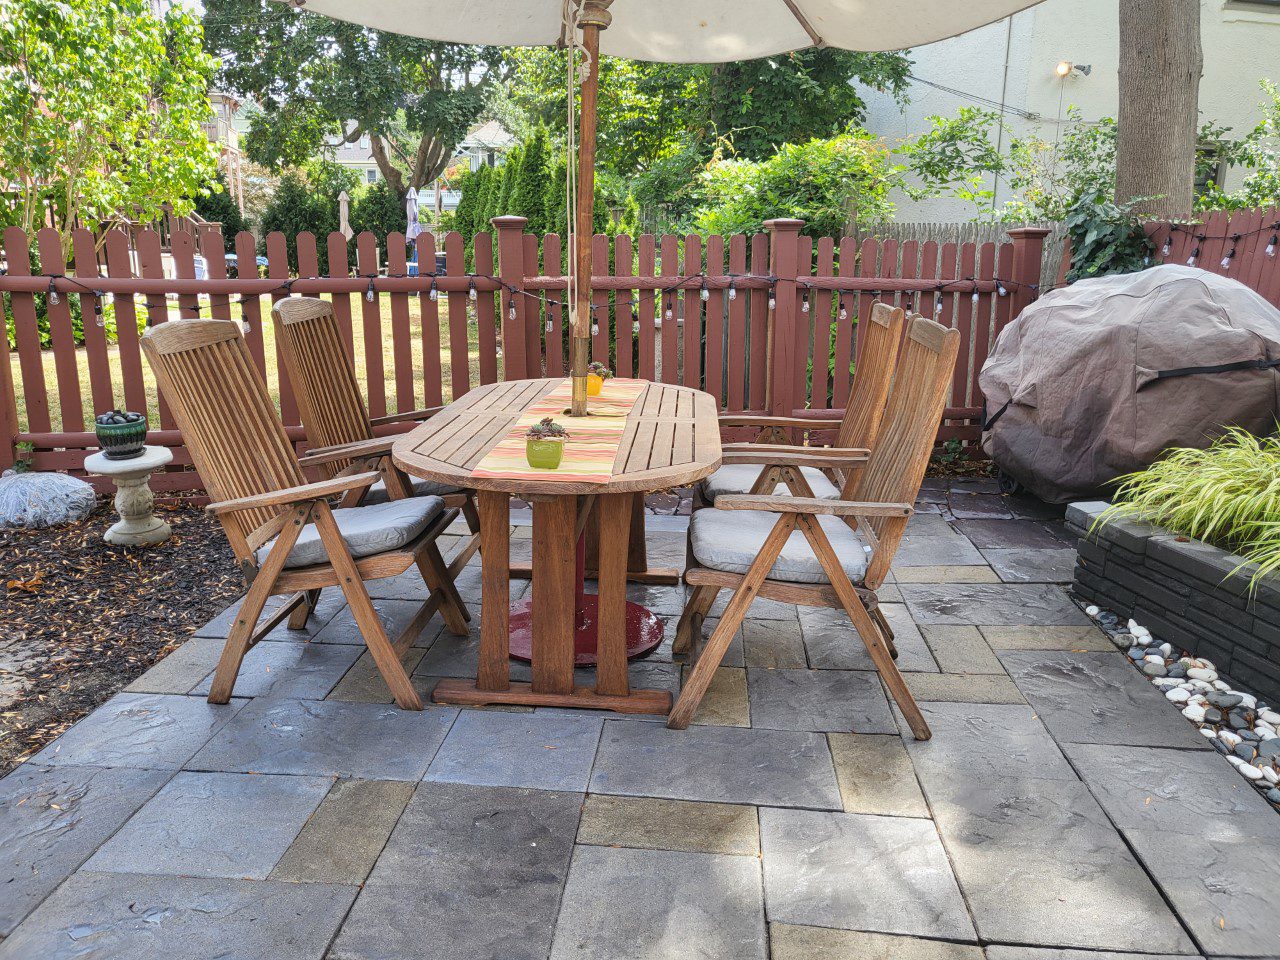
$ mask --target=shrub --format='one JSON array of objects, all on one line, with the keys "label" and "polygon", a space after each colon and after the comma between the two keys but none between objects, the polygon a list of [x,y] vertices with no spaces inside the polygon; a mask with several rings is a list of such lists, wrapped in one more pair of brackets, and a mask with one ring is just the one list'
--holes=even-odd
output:
[{"label": "shrub", "polygon": [[194,201],[194,211],[205,220],[221,223],[226,252],[233,252],[235,236],[239,232],[250,229],[249,223],[241,213],[231,193],[223,174],[220,170],[206,192],[196,197]]},{"label": "shrub", "polygon": [[314,233],[317,243],[320,273],[327,273],[327,235],[339,228],[339,194],[344,190],[351,194],[358,184],[358,176],[333,162],[318,161],[301,170],[290,171],[282,177],[274,195],[262,215],[261,226],[263,237],[262,250],[265,254],[265,235],[277,231],[283,232],[287,240],[290,270],[297,272],[296,235],[305,231]]},{"label": "shrub", "polygon": [[1173,448],[1147,469],[1119,478],[1114,505],[1099,519],[1100,524],[1122,516],[1157,524],[1175,533],[1210,542],[1240,554],[1259,566],[1257,577],[1280,569],[1280,436],[1260,438],[1240,428],[1232,428],[1205,449]]},{"label": "shrub", "polygon": [[358,234],[365,231],[373,233],[382,245],[389,233],[398,232],[403,234],[407,227],[406,206],[384,180],[359,191],[353,201],[350,215],[351,227]]}]

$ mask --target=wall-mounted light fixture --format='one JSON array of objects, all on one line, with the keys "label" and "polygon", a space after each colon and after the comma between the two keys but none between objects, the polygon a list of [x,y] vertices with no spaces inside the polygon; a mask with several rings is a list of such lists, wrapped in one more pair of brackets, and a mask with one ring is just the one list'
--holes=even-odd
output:
[{"label": "wall-mounted light fixture", "polygon": [[1078,72],[1085,76],[1090,76],[1092,69],[1091,64],[1074,64],[1069,61],[1063,60],[1056,65],[1055,72],[1058,77],[1064,79],[1074,71]]}]

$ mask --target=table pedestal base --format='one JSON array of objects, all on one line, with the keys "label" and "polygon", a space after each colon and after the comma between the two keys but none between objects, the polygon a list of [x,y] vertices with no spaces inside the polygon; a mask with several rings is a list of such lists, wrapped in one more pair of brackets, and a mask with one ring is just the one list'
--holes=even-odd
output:
[{"label": "table pedestal base", "polygon": [[447,678],[439,681],[433,692],[432,698],[435,703],[462,705],[516,704],[530,706],[565,707],[608,710],[621,713],[668,715],[672,704],[671,691],[652,689],[637,689],[624,696],[599,695],[591,687],[575,687],[571,694],[535,693],[530,683],[511,682],[506,690],[479,690],[474,680]]},{"label": "table pedestal base", "polygon": [[[639,604],[627,600],[626,607],[626,623],[627,657],[633,659],[647,653],[662,643],[664,635],[664,623],[655,614]],[[575,633],[575,666],[594,665],[597,661],[597,595],[585,594],[579,600]],[[509,656],[527,662],[531,660],[533,641],[532,602],[530,598],[512,603],[509,624]]]}]

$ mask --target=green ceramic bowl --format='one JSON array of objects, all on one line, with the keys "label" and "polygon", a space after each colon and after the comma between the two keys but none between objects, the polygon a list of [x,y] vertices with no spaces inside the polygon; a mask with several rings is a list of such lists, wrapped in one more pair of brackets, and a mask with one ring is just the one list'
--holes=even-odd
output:
[{"label": "green ceramic bowl", "polygon": [[563,455],[565,440],[549,439],[526,438],[526,457],[530,466],[537,469],[543,469],[554,470],[560,465]]},{"label": "green ceramic bowl", "polygon": [[103,423],[95,423],[95,432],[100,448],[108,460],[132,459],[143,454],[147,434],[148,424],[145,418],[137,421],[117,424]]}]

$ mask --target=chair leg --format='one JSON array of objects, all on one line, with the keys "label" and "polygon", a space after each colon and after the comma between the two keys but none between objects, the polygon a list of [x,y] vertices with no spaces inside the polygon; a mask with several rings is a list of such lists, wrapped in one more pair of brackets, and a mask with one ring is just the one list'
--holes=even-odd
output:
[{"label": "chair leg", "polygon": [[454,635],[467,636],[470,616],[458,592],[436,544],[432,541],[419,554],[416,561],[420,573],[431,592],[440,594],[440,611],[447,627]]},{"label": "chair leg", "polygon": [[290,613],[287,626],[291,630],[300,630],[305,629],[306,623],[315,609],[320,595],[320,590],[309,590],[304,592],[304,600]]},{"label": "chair leg", "polygon": [[729,602],[719,623],[693,667],[669,716],[667,726],[673,729],[684,729],[689,725],[750,605],[796,525],[796,514],[781,514]]},{"label": "chair leg", "polygon": [[681,654],[691,649],[694,640],[700,632],[702,622],[713,605],[719,591],[719,587],[701,585],[695,586],[678,623],[672,649],[673,654]]},{"label": "chair leg", "polygon": [[871,615],[880,631],[892,658],[896,661],[898,658],[898,651],[895,641],[895,636],[881,608],[878,606],[871,611]]},{"label": "chair leg", "polygon": [[464,500],[461,506],[461,510],[469,530],[474,534],[479,534],[480,530],[480,525],[479,514],[477,508],[474,491],[466,491]]},{"label": "chair leg", "polygon": [[254,641],[254,630],[267,600],[289,554],[312,513],[312,503],[303,503],[292,507],[271,549],[252,582],[230,631],[216,670],[208,698],[209,703],[226,704],[231,697],[240,666],[246,653]]},{"label": "chair leg", "polygon": [[421,710],[423,705],[377,614],[357,567],[348,550],[327,504],[317,504],[315,523],[352,614],[375,664],[391,692],[398,706],[407,710]]},{"label": "chair leg", "polygon": [[800,514],[799,524],[822,567],[892,696],[902,710],[916,740],[929,740],[931,732],[919,708],[906,685],[873,618],[853,587],[825,533],[813,515]]}]

